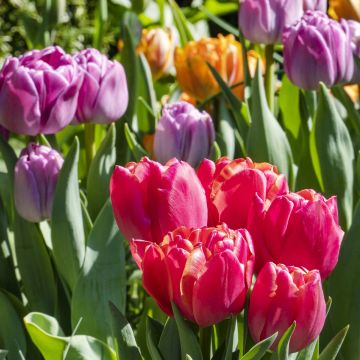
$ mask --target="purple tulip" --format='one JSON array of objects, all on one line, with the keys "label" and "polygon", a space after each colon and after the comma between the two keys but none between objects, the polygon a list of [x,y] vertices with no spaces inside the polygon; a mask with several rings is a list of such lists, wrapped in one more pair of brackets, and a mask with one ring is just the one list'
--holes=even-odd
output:
[{"label": "purple tulip", "polygon": [[58,46],[52,46],[41,50],[32,50],[17,58],[13,57],[7,58],[0,72],[0,124],[12,132],[34,136],[41,133],[48,134],[56,133],[71,122],[75,114],[79,89],[81,84],[82,75],[77,70],[77,66],[73,59]]},{"label": "purple tulip", "polygon": [[210,156],[215,138],[214,126],[211,118],[205,111],[201,112],[189,103],[180,101],[175,103],[164,106],[161,117],[156,129],[154,143],[154,152],[156,157],[159,162],[164,163],[174,157],[180,160],[185,160],[193,166],[197,166],[204,158]]},{"label": "purple tulip", "polygon": [[304,11],[311,10],[313,11],[318,10],[323,12],[327,12],[327,0],[303,0],[303,7]]},{"label": "purple tulip", "polygon": [[31,143],[22,152],[15,166],[14,183],[14,192],[15,206],[17,211],[22,217],[31,222],[38,222],[51,217],[52,207],[55,189],[59,172],[63,164],[63,159],[58,152],[48,147]]},{"label": "purple tulip", "polygon": [[[351,42],[353,54],[356,57],[360,58],[360,22],[359,22],[352,20],[348,20],[347,22],[350,29],[351,37]],[[356,83],[360,83],[360,72],[359,68],[355,63],[354,69],[354,73],[352,78],[352,82]]]},{"label": "purple tulip", "polygon": [[127,82],[123,66],[116,61],[111,61],[97,50],[92,48],[88,48],[74,55],[74,59],[77,63],[84,73],[84,78],[79,95],[75,123],[91,122],[105,124],[113,122],[119,119],[125,112],[128,105],[128,95]]},{"label": "purple tulip", "polygon": [[285,70],[288,76],[293,83],[302,88],[309,90],[316,90],[319,86],[319,82],[323,82],[328,86],[350,82],[354,69],[354,63],[352,54],[350,29],[346,21],[338,22],[329,18],[325,13],[318,11],[307,11],[300,21],[286,29],[283,36],[284,50],[284,64]]},{"label": "purple tulip", "polygon": [[300,19],[303,13],[303,0],[240,0],[239,24],[241,30],[246,38],[255,43],[272,44],[281,42],[282,33],[285,28]]},{"label": "purple tulip", "polygon": [[6,141],[8,141],[10,134],[10,133],[7,129],[0,125],[0,136]]}]

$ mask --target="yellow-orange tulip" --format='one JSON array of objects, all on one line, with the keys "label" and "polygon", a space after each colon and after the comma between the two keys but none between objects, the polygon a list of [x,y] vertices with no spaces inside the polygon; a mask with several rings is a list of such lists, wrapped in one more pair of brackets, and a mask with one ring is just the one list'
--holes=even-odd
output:
[{"label": "yellow-orange tulip", "polygon": [[144,54],[148,62],[154,79],[158,79],[169,71],[173,61],[174,45],[174,38],[173,34],[170,29],[156,28],[150,29],[143,29],[142,35],[138,51]]},{"label": "yellow-orange tulip", "polygon": [[[222,36],[220,33],[217,38],[203,38],[197,41],[191,41],[183,48],[179,48],[175,49],[174,62],[177,74],[177,79],[183,91],[200,101],[204,100],[220,91],[220,88],[207,65],[208,62],[214,67],[226,83],[230,86],[240,84],[232,89],[239,98],[243,98],[244,85],[243,87],[244,73],[242,59],[241,45],[232,35]],[[250,57],[255,56],[251,54]]]},{"label": "yellow-orange tulip", "polygon": [[329,14],[333,17],[338,19],[342,18],[349,19],[360,21],[360,0],[330,0],[329,3]]}]

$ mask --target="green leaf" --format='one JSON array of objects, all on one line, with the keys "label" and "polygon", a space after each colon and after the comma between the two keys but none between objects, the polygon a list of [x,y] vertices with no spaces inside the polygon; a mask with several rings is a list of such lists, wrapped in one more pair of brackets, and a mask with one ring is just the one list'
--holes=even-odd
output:
[{"label": "green leaf", "polygon": [[169,317],[167,321],[161,334],[158,347],[164,360],[181,360],[181,348],[178,330],[177,329],[177,325],[175,320],[173,317]]},{"label": "green leaf", "polygon": [[62,330],[56,320],[56,319],[45,314],[33,312],[27,315],[24,319],[25,325],[32,340],[42,354],[45,360],[64,360],[64,354],[67,349],[66,359],[71,360],[87,360],[91,359],[108,360],[116,360],[116,356],[115,352],[102,342],[92,337],[83,335],[77,335],[69,337],[65,337]]},{"label": "green leaf", "polygon": [[110,200],[108,200],[99,215],[89,236],[86,247],[85,260],[73,293],[71,307],[71,315],[73,328],[77,323],[81,317],[83,319],[79,327],[79,332],[93,336],[112,345],[112,337],[111,314],[107,304],[111,301],[123,312],[125,311],[126,293],[126,282],[124,241],[115,222]]},{"label": "green leaf", "polygon": [[347,229],[351,223],[353,200],[353,188],[354,172],[353,168],[354,152],[350,136],[346,127],[336,109],[333,99],[324,85],[322,84],[320,88],[320,96],[319,103],[310,137],[310,148],[312,160],[321,186],[322,186],[326,196],[330,197],[336,194],[339,206],[340,221],[343,227]]},{"label": "green leaf", "polygon": [[276,339],[278,334],[277,332],[269,337],[259,342],[252,347],[240,360],[258,360],[262,359],[267,350],[269,350],[272,345]]},{"label": "green leaf", "polygon": [[289,345],[291,338],[296,326],[296,322],[294,321],[293,323],[286,331],[282,336],[273,354],[271,359],[274,360],[288,360],[289,358]]},{"label": "green leaf", "polygon": [[0,360],[5,360],[7,359],[8,351],[6,350],[0,350]]},{"label": "green leaf", "polygon": [[105,203],[109,196],[109,182],[116,160],[116,136],[115,125],[111,123],[107,134],[91,163],[87,179],[87,190],[88,208],[91,216],[94,220]]},{"label": "green leaf", "polygon": [[109,304],[112,317],[112,325],[113,335],[116,341],[116,346],[115,346],[119,359],[122,360],[130,359],[133,360],[140,360],[142,359],[140,350],[136,342],[133,331],[130,325],[124,316],[118,308],[110,301]]},{"label": "green leaf", "polygon": [[139,161],[143,156],[147,156],[146,152],[139,143],[138,143],[134,133],[131,131],[127,123],[124,124],[125,136],[126,140],[129,147],[136,161]]},{"label": "green leaf", "polygon": [[0,312],[1,316],[0,337],[0,341],[1,347],[6,349],[8,351],[7,358],[9,360],[16,360],[21,359],[19,352],[20,351],[24,354],[26,354],[27,349],[25,333],[24,328],[22,324],[21,319],[15,309],[10,300],[4,292],[0,290]]},{"label": "green leaf", "polygon": [[[341,348],[345,338],[349,329],[349,325],[346,326],[346,327],[339,331],[337,335],[330,341],[321,353],[319,357],[319,360],[335,360]],[[352,356],[351,356],[351,358],[356,358]],[[345,358],[348,359],[348,357]]]},{"label": "green leaf", "polygon": [[319,339],[317,338],[309,345],[304,349],[299,352],[296,357],[296,360],[313,360],[314,357],[316,353],[318,344],[319,343]]},{"label": "green leaf", "polygon": [[56,265],[59,271],[71,289],[75,286],[84,259],[85,251],[85,244],[84,231],[78,181],[79,142],[76,137],[69,151],[59,175],[54,197],[54,201],[52,213],[52,232],[53,254]]},{"label": "green leaf", "polygon": [[146,334],[147,346],[152,359],[155,360],[163,360],[163,358],[158,347],[158,344],[160,340],[161,334],[163,332],[163,328],[162,324],[155,320],[150,317],[148,317],[146,326],[147,330]]},{"label": "green leaf", "polygon": [[248,135],[247,142],[247,154],[255,161],[262,162],[266,161],[276,165],[281,173],[285,174],[290,185],[293,181],[293,163],[291,149],[285,133],[270,110],[267,103],[262,76],[261,63],[258,62],[256,74],[253,80],[251,104],[251,117],[252,121]]},{"label": "green leaf", "polygon": [[187,353],[190,356],[195,360],[203,360],[202,354],[197,337],[190,325],[186,320],[184,320],[181,314],[176,305],[172,302],[172,307],[178,330],[180,339],[182,359],[183,357],[184,359]]},{"label": "green leaf", "polygon": [[34,311],[42,311],[50,314],[54,314],[56,301],[57,293],[55,280],[50,258],[40,230],[36,224],[28,222],[16,214],[14,225],[15,248],[18,267],[22,281],[24,293],[29,302],[30,308]]}]

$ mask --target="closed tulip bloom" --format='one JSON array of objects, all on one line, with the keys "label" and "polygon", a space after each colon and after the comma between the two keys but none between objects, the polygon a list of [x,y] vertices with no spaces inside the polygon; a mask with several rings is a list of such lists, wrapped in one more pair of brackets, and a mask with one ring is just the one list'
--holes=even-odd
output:
[{"label": "closed tulip bloom", "polygon": [[329,0],[329,14],[333,17],[337,19],[352,19],[358,21],[360,21],[360,0]]},{"label": "closed tulip bloom", "polygon": [[143,272],[143,284],[148,293],[155,299],[162,310],[169,315],[172,316],[171,300],[177,305],[184,317],[196,323],[202,327],[206,327],[219,322],[242,311],[245,302],[246,294],[251,284],[254,260],[254,252],[250,235],[245,229],[231,230],[224,224],[223,225],[211,228],[192,229],[181,227],[167,234],[159,244],[135,239],[131,241],[131,252],[139,267]]},{"label": "closed tulip bloom", "polygon": [[205,111],[201,112],[192,105],[184,101],[170,104],[164,106],[160,120],[157,125],[154,141],[154,152],[158,161],[164,163],[174,157],[180,160],[184,160],[194,167],[198,165],[205,157],[210,157],[215,139],[215,132],[213,123],[211,118]]},{"label": "closed tulip bloom", "polygon": [[291,324],[296,320],[296,327],[290,341],[289,348],[290,353],[296,352],[308,346],[311,342],[315,340],[320,333],[324,325],[326,314],[326,305],[322,288],[321,279],[318,270],[307,271],[305,268],[300,268],[292,266],[287,267],[281,264],[277,265],[269,261],[263,268],[259,274],[256,281],[251,294],[249,307],[248,322],[250,333],[254,341],[258,342],[278,332],[278,336],[272,346],[274,350],[281,337]]},{"label": "closed tulip bloom", "polygon": [[173,159],[164,166],[145,157],[138,163],[128,163],[126,167],[116,166],[110,182],[110,194],[115,217],[120,230],[127,240],[135,238],[151,241],[161,242],[164,235],[182,225],[190,227],[201,227],[207,225],[207,213],[205,193],[198,179],[194,170],[189,164]]},{"label": "closed tulip bloom", "polygon": [[303,0],[240,0],[239,25],[242,32],[247,39],[254,43],[273,44],[281,42],[282,34],[285,28],[300,19],[303,13]]},{"label": "closed tulip bloom", "polygon": [[126,76],[122,65],[116,61],[111,61],[97,50],[92,48],[88,48],[74,55],[74,58],[84,76],[79,95],[76,114],[76,118],[73,123],[84,123],[88,122],[106,124],[116,121],[125,113],[128,105],[128,92]]},{"label": "closed tulip bloom", "polygon": [[15,133],[34,136],[41,133],[48,134],[56,133],[71,122],[75,114],[79,89],[82,80],[82,76],[77,69],[76,62],[59,47],[54,46],[39,50],[32,50],[19,57],[11,57],[7,58],[0,72],[0,125]]},{"label": "closed tulip bloom", "polygon": [[303,0],[303,7],[304,11],[311,10],[318,10],[324,12],[328,11],[327,10],[327,0]]},{"label": "closed tulip bloom", "polygon": [[54,194],[57,182],[59,172],[63,164],[63,159],[58,152],[48,147],[31,143],[22,152],[16,164],[14,174],[14,197],[16,210],[23,218],[31,222],[39,222],[45,219],[49,219],[51,216]]},{"label": "closed tulip bloom", "polygon": [[308,11],[299,22],[288,28],[284,33],[283,39],[284,47],[284,65],[286,73],[292,82],[296,85],[307,90],[317,90],[321,81],[328,86],[332,86],[349,82],[353,76],[354,66],[351,43],[351,35],[349,27],[346,21],[338,22],[329,18],[325,13],[318,11],[313,12]]},{"label": "closed tulip bloom", "polygon": [[[222,36],[220,33],[217,38],[203,38],[197,41],[192,41],[186,44],[184,48],[176,48],[174,58],[174,62],[177,80],[182,90],[195,99],[202,101],[220,91],[220,87],[211,72],[207,64],[210,63],[216,70],[225,82],[230,86],[238,84],[233,90],[234,94],[240,98],[243,98],[244,87],[242,83],[244,80],[244,72],[242,60],[242,50],[241,45],[232,35]],[[248,58],[253,65],[255,62],[250,60],[256,56],[252,53],[248,53]]]},{"label": "closed tulip bloom", "polygon": [[338,223],[338,211],[336,197],[326,198],[312,190],[303,190],[296,193],[290,193],[276,197],[269,206],[257,196],[257,200],[254,204],[253,210],[249,218],[249,229],[253,237],[257,256],[256,268],[260,269],[266,262],[271,261],[288,265],[303,266],[309,269],[318,269],[323,279],[327,277],[334,268],[338,260],[340,247],[344,233]]},{"label": "closed tulip bloom", "polygon": [[173,57],[175,46],[175,41],[173,33],[170,29],[156,28],[150,29],[143,29],[140,44],[138,48],[139,52],[144,54],[149,64],[153,78],[158,79],[162,76],[168,73],[170,68],[173,63]]},{"label": "closed tulip bloom", "polygon": [[[349,27],[351,35],[351,43],[353,54],[355,57],[360,58],[360,22],[351,20],[348,20],[347,23]],[[354,71],[354,73],[352,78],[352,82],[355,83],[360,83],[360,71],[358,67],[355,62]]]},{"label": "closed tulip bloom", "polygon": [[222,222],[227,223],[229,227],[234,229],[247,227],[248,223],[249,212],[255,199],[255,193],[266,203],[270,203],[276,196],[288,192],[288,185],[285,176],[278,173],[276,166],[266,163],[255,163],[249,158],[239,158],[232,161],[226,158],[221,158],[215,163],[210,160],[204,160],[200,165],[198,171],[198,176],[206,192],[207,196],[209,216],[209,220],[208,224],[212,226]]}]

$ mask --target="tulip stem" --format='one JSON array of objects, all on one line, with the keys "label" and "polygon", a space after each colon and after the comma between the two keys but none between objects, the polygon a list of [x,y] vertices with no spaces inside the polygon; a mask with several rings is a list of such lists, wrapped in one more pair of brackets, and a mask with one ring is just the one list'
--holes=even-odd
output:
[{"label": "tulip stem", "polygon": [[275,64],[273,55],[274,53],[274,44],[270,44],[265,46],[265,58],[266,62],[265,75],[265,84],[266,96],[269,107],[272,112],[274,112],[274,80]]},{"label": "tulip stem", "polygon": [[203,360],[210,360],[211,350],[211,344],[212,328],[210,325],[209,327],[203,328],[200,329],[200,344],[202,352],[203,358]]},{"label": "tulip stem", "polygon": [[85,123],[85,129],[84,133],[85,137],[85,144],[86,162],[87,170],[89,170],[90,166],[91,163],[95,153],[95,124],[91,123],[87,123],[86,125]]}]

